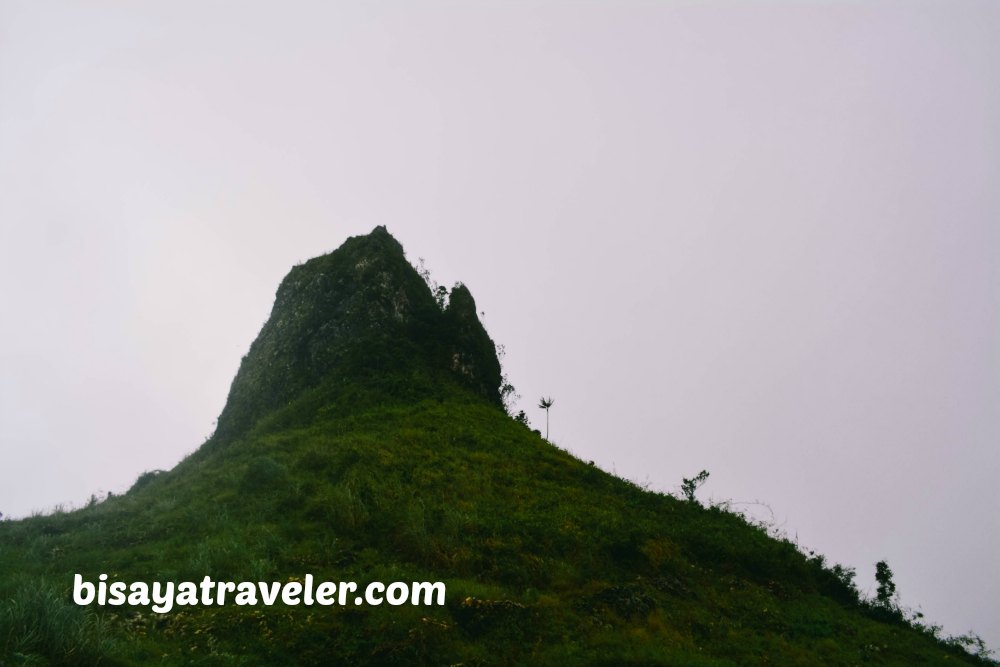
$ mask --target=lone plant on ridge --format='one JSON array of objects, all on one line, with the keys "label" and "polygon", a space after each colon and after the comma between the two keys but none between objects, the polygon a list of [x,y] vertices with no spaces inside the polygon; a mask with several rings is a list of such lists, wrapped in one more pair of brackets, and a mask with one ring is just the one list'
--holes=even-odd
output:
[{"label": "lone plant on ridge", "polygon": [[538,407],[544,409],[546,412],[546,432],[545,439],[548,440],[549,438],[549,410],[554,403],[554,400],[550,397],[541,397]]}]

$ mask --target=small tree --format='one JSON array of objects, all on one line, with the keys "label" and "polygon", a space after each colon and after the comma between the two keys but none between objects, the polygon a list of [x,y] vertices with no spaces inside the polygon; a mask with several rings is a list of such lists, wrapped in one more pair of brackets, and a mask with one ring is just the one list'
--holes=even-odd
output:
[{"label": "small tree", "polygon": [[449,290],[444,286],[439,284],[434,280],[426,266],[423,258],[418,258],[418,264],[415,268],[430,290],[437,305],[440,310],[445,310],[448,304]]},{"label": "small tree", "polygon": [[697,502],[695,496],[697,489],[706,481],[709,476],[709,472],[703,469],[699,474],[692,478],[683,478],[682,485],[682,492],[685,499],[689,502]]},{"label": "small tree", "polygon": [[548,440],[549,438],[549,411],[553,404],[554,404],[554,400],[550,397],[541,397],[538,407],[544,409],[546,412],[546,432],[545,439]]},{"label": "small tree", "polygon": [[433,291],[433,295],[439,309],[443,311],[447,308],[447,305],[449,293],[447,288],[439,284]]},{"label": "small tree", "polygon": [[876,594],[876,601],[877,605],[886,609],[890,610],[895,608],[894,599],[896,592],[896,586],[893,580],[893,574],[886,561],[882,560],[876,564],[876,572],[875,577],[878,584]]},{"label": "small tree", "polygon": [[511,384],[506,373],[502,373],[501,384],[499,391],[502,405],[505,411],[508,415],[513,415],[513,410],[517,402],[521,397],[516,391],[515,387]]}]

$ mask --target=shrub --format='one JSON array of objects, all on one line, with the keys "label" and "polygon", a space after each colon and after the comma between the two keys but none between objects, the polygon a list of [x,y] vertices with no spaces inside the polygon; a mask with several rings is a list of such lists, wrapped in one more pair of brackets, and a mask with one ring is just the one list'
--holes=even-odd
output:
[{"label": "shrub", "polygon": [[685,499],[690,502],[696,502],[695,494],[698,488],[708,479],[709,475],[708,471],[702,470],[699,474],[692,478],[683,478],[682,487],[682,493]]}]

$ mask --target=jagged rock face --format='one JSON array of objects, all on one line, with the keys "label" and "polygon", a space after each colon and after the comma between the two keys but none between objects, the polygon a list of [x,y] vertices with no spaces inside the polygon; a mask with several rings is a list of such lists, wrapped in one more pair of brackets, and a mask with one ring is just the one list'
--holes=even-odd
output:
[{"label": "jagged rock face", "polygon": [[478,318],[475,301],[467,288],[460,284],[453,289],[444,315],[448,340],[450,369],[463,377],[468,384],[484,395],[500,403],[499,387],[501,382],[501,368],[496,355],[496,348]]},{"label": "jagged rock face", "polygon": [[217,436],[227,437],[246,431],[260,419],[309,390],[346,385],[391,376],[404,383],[408,374],[419,373],[426,377],[444,373],[500,406],[500,368],[494,344],[478,320],[474,299],[461,284],[454,289],[447,309],[442,313],[425,282],[405,258],[403,249],[384,227],[377,227],[370,235],[349,238],[338,250],[293,268],[279,286],[271,315],[243,360],[232,385],[227,403],[218,420]]}]

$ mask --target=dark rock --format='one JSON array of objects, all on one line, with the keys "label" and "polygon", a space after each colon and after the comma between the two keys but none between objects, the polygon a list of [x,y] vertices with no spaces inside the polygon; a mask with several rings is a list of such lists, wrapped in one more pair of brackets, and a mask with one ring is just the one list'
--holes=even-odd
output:
[{"label": "dark rock", "polygon": [[443,377],[456,381],[500,407],[500,369],[495,346],[478,319],[472,295],[464,285],[454,287],[448,307],[442,312],[426,283],[406,259],[401,245],[381,225],[367,235],[349,238],[339,249],[294,267],[279,285],[271,314],[242,362],[217,425],[216,437],[227,438],[249,430],[264,417],[279,410],[308,391],[316,404],[322,404],[324,394],[364,389],[369,397],[383,393],[388,398],[410,395],[422,381],[427,387]]}]

